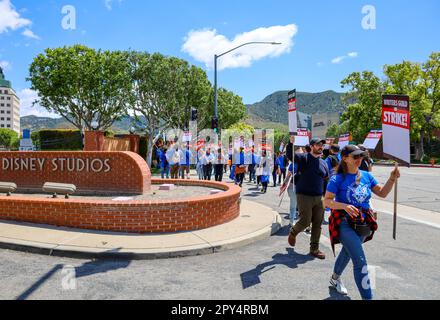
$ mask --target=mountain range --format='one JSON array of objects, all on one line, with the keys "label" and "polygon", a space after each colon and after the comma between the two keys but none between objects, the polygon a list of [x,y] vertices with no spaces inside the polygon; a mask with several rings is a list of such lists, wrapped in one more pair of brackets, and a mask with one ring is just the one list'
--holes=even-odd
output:
[{"label": "mountain range", "polygon": [[[276,91],[259,102],[246,106],[248,116],[245,122],[257,128],[272,128],[282,130],[287,130],[288,121],[287,114],[287,100],[288,91]],[[315,114],[332,113],[340,113],[346,109],[341,99],[343,94],[332,91],[327,91],[318,93],[297,92],[298,119],[300,127],[311,127],[311,115]],[[31,116],[21,117],[21,128],[36,131],[42,129],[72,129],[75,127],[63,118],[54,119],[54,118]],[[128,131],[130,127],[130,118],[126,117],[121,120],[115,122],[112,128],[114,132]]]}]

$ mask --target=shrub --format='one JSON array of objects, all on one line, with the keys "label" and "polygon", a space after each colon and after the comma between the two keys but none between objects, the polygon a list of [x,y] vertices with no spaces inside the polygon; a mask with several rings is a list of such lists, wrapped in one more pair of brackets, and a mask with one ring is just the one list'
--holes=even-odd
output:
[{"label": "shrub", "polygon": [[43,130],[37,131],[32,133],[31,137],[34,143],[38,149],[43,150],[83,150],[83,139],[80,130],[60,130]]}]

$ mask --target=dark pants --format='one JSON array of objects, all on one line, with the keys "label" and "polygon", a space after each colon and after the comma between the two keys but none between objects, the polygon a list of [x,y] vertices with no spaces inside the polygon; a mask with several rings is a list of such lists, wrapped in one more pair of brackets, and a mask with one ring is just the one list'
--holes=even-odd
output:
[{"label": "dark pants", "polygon": [[236,184],[240,184],[239,185],[241,188],[245,175],[245,173],[239,173],[241,174],[236,174],[235,179],[236,177]]},{"label": "dark pants", "polygon": [[248,166],[249,176],[249,182],[251,182],[255,180],[255,165],[251,164]]},{"label": "dark pants", "polygon": [[274,167],[274,169],[272,173],[273,179],[273,183],[275,187],[277,183],[277,172],[278,168],[276,167]]},{"label": "dark pants", "polygon": [[203,166],[204,172],[204,180],[211,180],[212,168],[212,164],[208,164]]},{"label": "dark pants", "polygon": [[223,169],[224,165],[222,164],[216,164],[214,165],[215,181],[220,181],[221,183],[223,176]]},{"label": "dark pants", "polygon": [[257,179],[257,185],[258,187],[261,182],[261,176],[257,176],[256,181]]},{"label": "dark pants", "polygon": [[324,209],[322,196],[310,196],[299,194],[297,194],[297,203],[299,214],[299,220],[292,228],[290,232],[295,236],[302,232],[312,224],[310,248],[311,251],[315,251],[319,249],[319,245],[321,233],[321,229],[324,218]]},{"label": "dark pants", "polygon": [[[279,178],[278,183],[281,184],[281,182],[285,180],[286,176],[286,169],[284,168],[285,169],[280,169],[281,173],[278,177]],[[283,177],[283,180],[281,180],[281,177]]]}]

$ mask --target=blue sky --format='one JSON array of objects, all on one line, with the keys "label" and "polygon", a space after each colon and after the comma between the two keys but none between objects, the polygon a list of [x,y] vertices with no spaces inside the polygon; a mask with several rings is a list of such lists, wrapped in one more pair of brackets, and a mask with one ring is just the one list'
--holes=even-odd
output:
[{"label": "blue sky", "polygon": [[[32,1],[26,0],[0,0],[0,64],[4,67],[6,75],[22,98],[23,114],[45,115],[42,110],[28,108],[35,94],[29,90],[30,84],[25,81],[32,58],[46,48],[81,43],[95,48],[112,49],[132,49],[156,52],[180,57],[206,70],[211,82],[213,78],[212,55],[244,41],[283,41],[283,46],[250,46],[222,58],[219,73],[219,85],[233,91],[242,96],[245,104],[259,101],[272,92],[296,88],[300,91],[317,92],[328,90],[342,91],[340,81],[353,71],[371,70],[380,76],[383,64],[392,64],[404,60],[425,61],[431,52],[440,50],[440,2],[436,0],[407,1],[401,0],[373,1],[369,0],[309,1],[207,0],[163,1],[137,0],[71,0],[67,1],[49,0]],[[65,15],[61,12],[64,5],[72,5],[76,11],[76,30],[63,30],[61,23]],[[366,5],[372,5],[376,11],[376,29],[366,31],[362,26],[363,15],[362,8]]]}]

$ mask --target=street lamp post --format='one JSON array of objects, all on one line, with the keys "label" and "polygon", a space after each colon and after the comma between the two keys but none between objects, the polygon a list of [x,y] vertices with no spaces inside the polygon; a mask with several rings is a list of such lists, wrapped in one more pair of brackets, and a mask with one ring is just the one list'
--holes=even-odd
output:
[{"label": "street lamp post", "polygon": [[281,45],[281,43],[277,42],[249,42],[238,46],[221,54],[217,55],[216,53],[214,56],[214,63],[215,71],[214,80],[215,100],[215,117],[218,118],[218,101],[217,82],[217,59],[237,49],[247,45],[254,44],[262,44],[277,45]]}]

